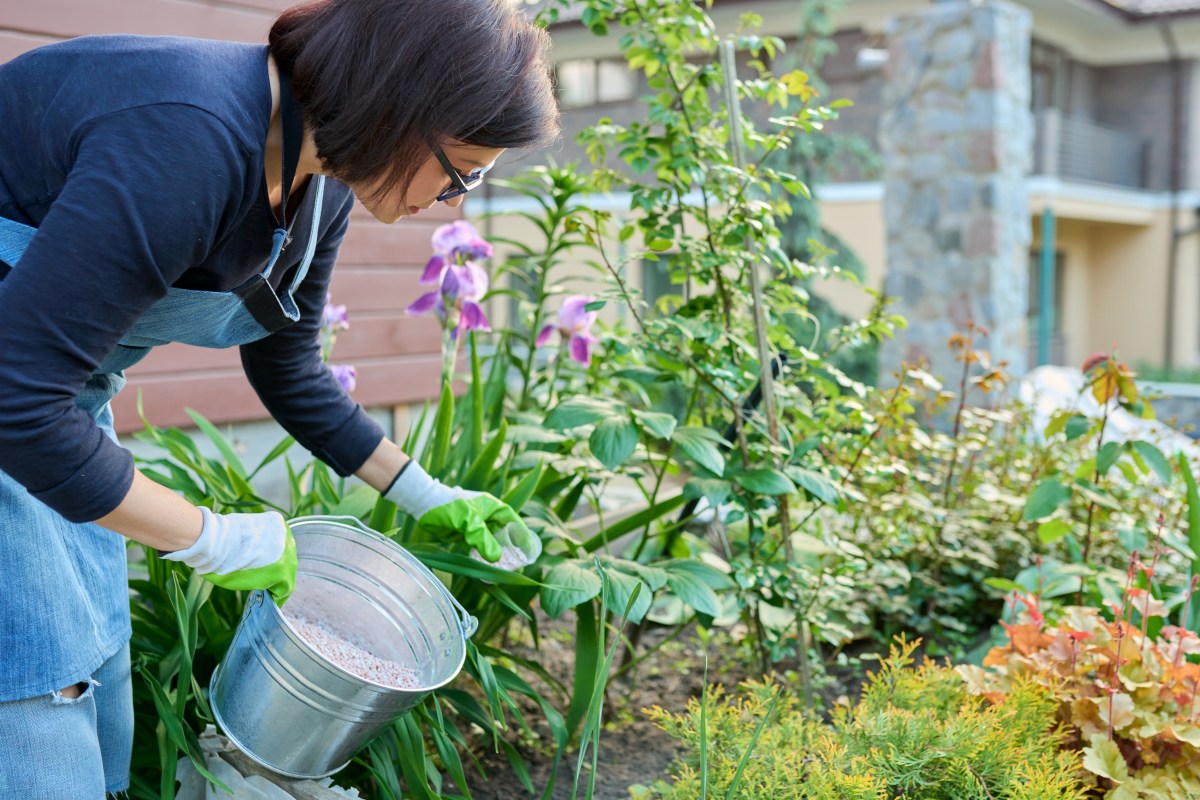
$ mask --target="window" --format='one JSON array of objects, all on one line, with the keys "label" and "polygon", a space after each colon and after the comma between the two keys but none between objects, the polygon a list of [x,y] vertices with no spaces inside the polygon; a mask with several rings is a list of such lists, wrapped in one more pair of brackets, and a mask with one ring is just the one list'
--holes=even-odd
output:
[{"label": "window", "polygon": [[564,107],[584,107],[598,104],[633,99],[636,88],[636,74],[628,69],[624,61],[585,59],[561,61],[556,68],[556,80],[559,99]]},{"label": "window", "polygon": [[1050,107],[1068,112],[1068,97],[1070,73],[1070,64],[1069,59],[1064,50],[1036,40],[1031,43],[1030,57],[1031,75],[1031,107],[1035,112]]}]

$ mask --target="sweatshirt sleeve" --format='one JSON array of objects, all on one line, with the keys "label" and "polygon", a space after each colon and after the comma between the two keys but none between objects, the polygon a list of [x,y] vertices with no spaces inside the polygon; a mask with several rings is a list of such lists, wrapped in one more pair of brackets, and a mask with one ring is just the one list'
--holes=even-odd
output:
[{"label": "sweatshirt sleeve", "polygon": [[275,420],[304,447],[344,477],[358,470],[384,438],[384,432],[344,390],[322,358],[320,329],[333,267],[347,228],[353,196],[349,194],[318,246],[312,264],[295,297],[300,316],[297,322],[260,340],[240,347],[243,368],[252,386]]},{"label": "sweatshirt sleeve", "polygon": [[133,477],[132,456],[106,435],[74,400],[99,364],[135,322],[192,265],[200,262],[213,246],[225,224],[232,197],[239,197],[245,184],[248,157],[229,129],[209,113],[187,105],[155,105],[121,111],[92,121],[75,135],[62,159],[66,180],[17,266],[0,282],[0,469],[71,522],[92,521],[112,511],[126,496]]}]

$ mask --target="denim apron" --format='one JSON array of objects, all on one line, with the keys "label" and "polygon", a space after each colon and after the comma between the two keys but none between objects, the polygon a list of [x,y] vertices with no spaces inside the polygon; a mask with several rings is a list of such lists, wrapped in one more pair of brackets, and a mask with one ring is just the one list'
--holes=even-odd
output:
[{"label": "denim apron", "polygon": [[[36,499],[8,475],[0,471],[0,702],[34,697],[86,679],[109,657],[122,648],[131,635],[125,538],[93,523],[73,524]],[[281,83],[281,105],[284,121],[284,189],[279,227],[274,231],[272,250],[265,270],[230,292],[213,292],[175,288],[149,308],[105,358],[75,400],[115,442],[110,401],[125,384],[124,370],[144,358],[154,346],[176,342],[202,347],[225,348],[256,341],[300,319],[293,296],[308,271],[318,243],[325,177],[315,176],[311,221],[303,258],[286,290],[276,294],[268,280],[283,250],[294,234],[287,226],[287,195],[299,156],[302,123],[285,78]],[[37,229],[0,217],[0,259],[15,269]]]}]

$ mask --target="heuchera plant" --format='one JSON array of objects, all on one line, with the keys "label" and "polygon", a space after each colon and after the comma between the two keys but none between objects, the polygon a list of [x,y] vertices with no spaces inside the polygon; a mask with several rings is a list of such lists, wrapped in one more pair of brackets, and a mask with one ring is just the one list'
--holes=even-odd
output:
[{"label": "heuchera plant", "polygon": [[[1129,566],[1122,603],[1112,608],[1113,618],[1109,621],[1098,609],[1078,606],[1064,607],[1056,624],[1048,625],[1036,595],[1013,595],[1014,621],[1004,624],[1009,644],[991,649],[981,667],[966,664],[956,668],[971,692],[1000,703],[1017,681],[1032,678],[1052,691],[1060,703],[1060,716],[1069,731],[1064,747],[1082,750],[1082,766],[1090,781],[1106,800],[1200,798],[1200,708],[1197,704],[1200,665],[1187,660],[1189,655],[1200,654],[1200,640],[1191,630],[1163,624],[1168,608],[1140,583],[1151,585],[1157,557],[1147,566],[1134,555]],[[1193,579],[1184,599],[1184,618],[1198,580]]]}]

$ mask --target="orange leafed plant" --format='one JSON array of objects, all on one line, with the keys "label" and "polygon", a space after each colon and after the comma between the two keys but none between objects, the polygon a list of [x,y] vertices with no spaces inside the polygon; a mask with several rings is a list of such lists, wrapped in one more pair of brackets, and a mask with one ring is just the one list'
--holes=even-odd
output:
[{"label": "orange leafed plant", "polygon": [[1014,603],[1026,606],[1019,619],[1004,624],[1009,643],[991,650],[980,667],[968,665],[956,667],[971,692],[999,703],[1018,679],[1032,679],[1050,689],[1059,700],[1059,715],[1067,730],[1064,747],[1080,751],[1084,772],[1094,784],[1095,796],[1113,800],[1199,798],[1200,788],[1200,664],[1189,662],[1187,656],[1200,654],[1200,636],[1181,627],[1165,626],[1154,636],[1147,635],[1147,620],[1167,615],[1163,604],[1132,585],[1135,567],[1142,568],[1135,556],[1123,605],[1110,622],[1098,609],[1074,606],[1065,608],[1052,628],[1037,609],[1037,597],[1017,597]]}]

